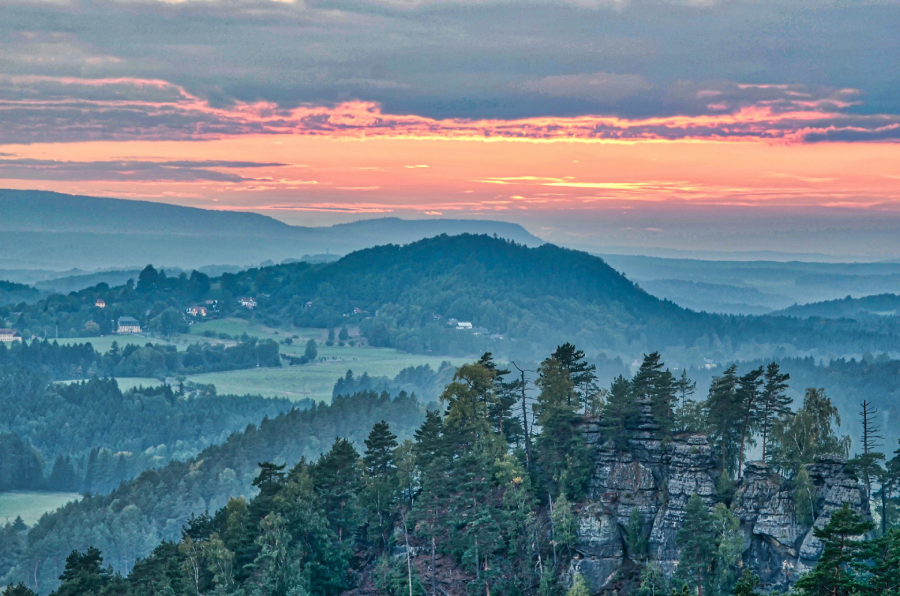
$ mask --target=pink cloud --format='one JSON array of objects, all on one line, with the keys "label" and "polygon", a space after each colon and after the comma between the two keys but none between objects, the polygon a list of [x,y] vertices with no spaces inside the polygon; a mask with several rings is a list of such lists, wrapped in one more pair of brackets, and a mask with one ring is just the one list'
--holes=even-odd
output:
[{"label": "pink cloud", "polygon": [[[615,141],[696,139],[713,140],[761,140],[804,141],[808,133],[817,135],[814,140],[829,140],[822,132],[846,131],[863,141],[867,131],[879,140],[893,140],[890,127],[900,125],[900,116],[851,114],[840,111],[856,103],[829,96],[799,99],[794,85],[732,85],[721,101],[706,107],[714,113],[637,118],[595,115],[563,117],[549,116],[514,119],[435,119],[412,114],[388,114],[377,103],[353,100],[333,105],[302,105],[291,109],[262,101],[218,107],[178,86],[163,80],[127,78],[85,79],[72,77],[0,76],[0,111],[5,122],[7,142],[30,142],[102,139],[107,140],[157,139],[205,140],[257,134],[278,135],[318,135],[353,138],[387,137],[392,138],[546,141]],[[759,96],[738,102],[741,93]],[[713,90],[701,90],[697,95],[712,96]]]}]

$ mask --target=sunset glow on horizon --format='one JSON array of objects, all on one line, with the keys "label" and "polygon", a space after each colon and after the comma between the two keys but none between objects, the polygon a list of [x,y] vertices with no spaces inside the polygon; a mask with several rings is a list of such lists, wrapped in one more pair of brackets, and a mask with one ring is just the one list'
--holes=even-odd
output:
[{"label": "sunset glow on horizon", "polygon": [[[243,0],[233,5],[142,1],[111,14],[107,30],[91,21],[95,6],[76,0],[58,7],[24,1],[6,7],[20,19],[7,25],[10,50],[0,62],[0,187],[161,201],[206,208],[256,211],[293,223],[319,225],[367,217],[486,217],[516,221],[539,233],[563,227],[574,239],[632,228],[655,233],[684,218],[721,223],[764,230],[788,217],[808,228],[843,226],[900,226],[900,107],[889,67],[893,38],[844,32],[858,42],[848,65],[835,44],[775,34],[765,27],[782,23],[776,4],[761,1],[755,8],[760,24],[748,19],[742,3],[593,5],[538,3],[495,32],[491,43],[477,33],[480,26],[461,4],[423,2],[401,8],[384,2],[291,5]],[[854,19],[839,10],[819,8],[795,16],[851,27]],[[730,70],[721,70],[685,32],[702,31]],[[788,44],[807,59],[795,63],[768,56],[767,41]],[[862,5],[860,12],[881,11],[886,31],[897,16],[895,1]],[[616,40],[630,50],[572,51],[568,44],[575,39],[588,46]],[[757,36],[731,37],[702,27],[711,18],[722,29],[750,27]],[[82,24],[80,33],[55,29],[50,14]],[[536,66],[504,62],[505,51],[532,58]],[[473,9],[506,13],[513,8],[489,1]],[[543,36],[539,51],[522,43],[524,33]],[[135,33],[138,22],[157,23],[156,33]],[[596,32],[579,29],[585,21],[597,25]],[[417,49],[404,47],[400,40],[416,40]],[[428,66],[413,59],[424,51]],[[578,58],[563,68],[557,60]],[[363,33],[365,23],[379,34]],[[871,69],[857,68],[864,57]]]}]

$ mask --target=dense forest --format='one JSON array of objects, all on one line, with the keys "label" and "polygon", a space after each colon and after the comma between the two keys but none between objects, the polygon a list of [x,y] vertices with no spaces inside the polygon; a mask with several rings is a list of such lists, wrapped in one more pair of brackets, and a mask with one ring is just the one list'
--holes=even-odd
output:
[{"label": "dense forest", "polygon": [[213,389],[205,387],[190,389],[165,386],[133,389],[122,393],[114,379],[94,378],[88,381],[69,384],[48,383],[45,377],[33,371],[5,368],[0,376],[0,409],[4,414],[0,421],[0,491],[18,489],[43,489],[64,491],[106,493],[147,468],[158,467],[173,459],[185,459],[212,445],[220,443],[233,433],[267,416],[275,416],[292,408],[308,408],[311,403],[246,396],[218,396]]},{"label": "dense forest", "polygon": [[[304,410],[295,409],[262,421],[185,461],[174,461],[158,469],[151,469],[106,495],[92,495],[46,516],[27,533],[18,533],[15,541],[0,543],[0,561],[12,561],[16,565],[12,577],[38,586],[43,594],[57,583],[66,556],[73,548],[84,550],[93,545],[103,550],[108,562],[120,571],[130,570],[138,558],[146,555],[163,540],[176,539],[192,514],[215,510],[225,505],[230,496],[253,495],[258,461],[296,462],[303,458],[314,458],[328,449],[336,437],[346,437],[361,445],[368,430],[376,421],[387,420],[400,436],[410,437],[425,415],[415,398],[404,394],[392,399],[386,394],[360,393],[355,395],[336,397],[331,405],[314,405]],[[9,572],[12,564],[0,569],[0,577]]]},{"label": "dense forest", "polygon": [[42,295],[39,289],[23,284],[6,281],[0,281],[0,305],[34,302],[38,300]]},{"label": "dense forest", "polygon": [[[801,403],[803,396],[802,388],[815,387],[823,389],[831,398],[841,415],[841,430],[857,437],[862,431],[859,410],[864,399],[878,411],[878,422],[881,427],[885,446],[896,444],[900,436],[900,362],[881,355],[876,357],[870,354],[860,359],[836,359],[829,362],[819,362],[811,358],[779,358],[775,360],[782,369],[790,371],[794,389],[787,392],[796,403]],[[689,369],[688,374],[702,387],[708,387],[714,377],[721,374],[722,368],[704,369]],[[764,359],[738,363],[741,369],[751,370],[766,364]],[[854,445],[855,452],[859,445]]]},{"label": "dense forest", "polygon": [[[85,337],[109,333],[120,315],[136,317],[144,328],[164,336],[185,331],[189,323],[183,310],[200,301],[211,301],[211,316],[242,316],[276,327],[289,325],[325,328],[358,325],[370,345],[395,347],[410,352],[464,356],[489,350],[503,356],[538,360],[548,350],[571,337],[588,348],[592,356],[631,359],[656,346],[684,365],[704,363],[704,359],[748,359],[773,356],[847,355],[896,350],[900,334],[892,316],[867,325],[858,321],[715,315],[693,312],[649,295],[595,256],[550,245],[531,248],[488,236],[463,236],[430,238],[404,246],[389,245],[355,252],[332,264],[295,263],[250,269],[213,278],[198,272],[173,277],[147,266],[134,283],[112,289],[103,284],[64,296],[56,294],[34,305],[0,306],[0,318],[30,336],[64,335]],[[254,298],[253,310],[240,304],[239,298]],[[457,321],[471,322],[471,329],[457,329]],[[106,308],[94,306],[98,298],[105,300]]]},{"label": "dense forest", "polygon": [[0,368],[40,372],[52,380],[86,379],[95,376],[149,377],[163,379],[167,377],[257,367],[281,367],[278,344],[270,340],[259,341],[254,338],[246,337],[234,345],[198,343],[190,345],[182,352],[173,345],[148,343],[144,346],[129,344],[122,350],[115,341],[107,353],[96,351],[88,341],[83,344],[61,345],[54,341],[11,342],[8,346],[0,342]]},{"label": "dense forest", "polygon": [[[619,594],[693,594],[715,596],[756,594],[758,580],[743,563],[738,499],[752,446],[762,445],[761,460],[780,475],[797,508],[798,523],[810,524],[820,506],[811,494],[808,467],[824,456],[848,455],[851,439],[836,431],[837,411],[824,391],[808,388],[801,406],[792,409],[788,391],[791,375],[772,362],[742,372],[732,365],[714,378],[706,396],[699,400],[695,382],[666,368],[658,353],[647,354],[633,378],[618,377],[604,389],[582,351],[566,343],[541,363],[533,383],[499,367],[490,354],[457,370],[441,395],[441,409],[425,412],[413,396],[366,393],[336,397],[333,404],[279,415],[202,452],[197,458],[149,471],[105,497],[90,497],[45,517],[29,534],[6,527],[7,535],[20,537],[0,558],[16,562],[8,578],[23,582],[14,594],[55,591],[55,595],[336,594],[351,590],[359,594],[589,594],[588,586],[576,570],[580,511],[585,508],[595,464],[583,432],[595,426],[606,454],[622,453],[653,440],[664,446],[691,436],[707,437],[718,480],[712,505],[695,493],[686,502],[683,522],[675,537],[680,559],[674,571],[666,572],[647,554],[647,537],[638,517],[627,523],[629,569],[618,585]],[[877,595],[893,582],[900,553],[897,506],[900,457],[871,450],[847,463],[880,513],[877,524],[856,509],[845,507],[812,531],[824,547],[819,563],[795,586],[801,595]],[[876,424],[859,440],[872,447]]]}]

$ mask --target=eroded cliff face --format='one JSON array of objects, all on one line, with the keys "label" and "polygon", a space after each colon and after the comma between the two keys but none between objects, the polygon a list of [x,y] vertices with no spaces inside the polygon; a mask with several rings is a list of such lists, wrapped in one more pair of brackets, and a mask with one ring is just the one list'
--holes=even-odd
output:
[{"label": "eroded cliff face", "polygon": [[[593,592],[611,590],[630,572],[633,576],[639,554],[659,565],[667,575],[674,574],[680,555],[676,535],[684,523],[686,502],[694,492],[711,507],[720,500],[717,490],[718,472],[707,437],[699,434],[681,434],[665,445],[658,438],[658,431],[647,415],[643,417],[626,449],[618,450],[611,444],[602,442],[597,424],[586,424],[585,437],[593,452],[594,467],[587,498],[579,513],[577,554],[572,563],[572,571],[581,573],[589,582]],[[739,518],[745,543],[744,562],[761,578],[765,589],[785,590],[821,556],[822,544],[813,536],[812,527],[820,527],[827,523],[832,512],[846,502],[865,515],[869,514],[861,483],[847,468],[845,459],[829,455],[806,467],[812,482],[813,524],[804,523],[798,511],[793,488],[766,465],[758,462],[749,462],[731,504],[733,513]],[[629,544],[628,527],[633,511],[637,511],[646,545]],[[635,553],[632,549],[644,547],[644,553]]]}]

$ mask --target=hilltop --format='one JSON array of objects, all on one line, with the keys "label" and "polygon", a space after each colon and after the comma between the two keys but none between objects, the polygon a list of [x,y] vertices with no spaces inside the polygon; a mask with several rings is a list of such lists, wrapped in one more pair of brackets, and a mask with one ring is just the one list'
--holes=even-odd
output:
[{"label": "hilltop", "polygon": [[[86,337],[92,329],[109,332],[114,317],[126,315],[138,318],[146,330],[159,327],[162,309],[168,304],[186,306],[201,299],[218,299],[218,315],[250,317],[271,326],[288,325],[334,329],[357,325],[369,345],[398,348],[408,352],[463,356],[489,351],[507,357],[531,359],[571,338],[594,357],[624,358],[626,363],[657,346],[666,350],[677,365],[700,365],[705,362],[778,356],[849,355],[896,349],[898,336],[893,327],[869,329],[852,320],[807,321],[789,317],[759,316],[732,316],[694,312],[648,294],[598,257],[548,244],[533,248],[483,235],[441,236],[404,245],[388,245],[357,251],[333,263],[317,264],[302,262],[255,268],[210,279],[199,273],[188,278],[164,277],[152,268],[142,272],[135,287],[108,288],[102,285],[67,296],[56,296],[18,312],[0,309],[0,318],[24,331],[39,333],[45,328]],[[251,311],[240,305],[238,297],[254,297],[258,307]],[[96,298],[103,298],[110,307],[99,313],[94,308]]]}]

